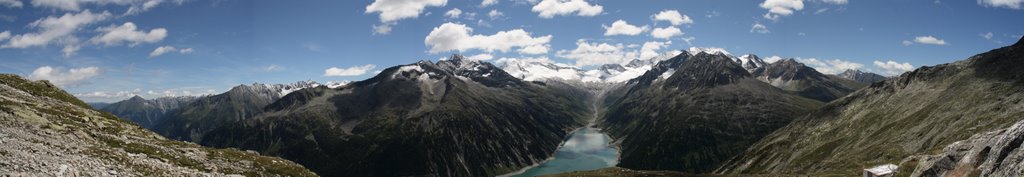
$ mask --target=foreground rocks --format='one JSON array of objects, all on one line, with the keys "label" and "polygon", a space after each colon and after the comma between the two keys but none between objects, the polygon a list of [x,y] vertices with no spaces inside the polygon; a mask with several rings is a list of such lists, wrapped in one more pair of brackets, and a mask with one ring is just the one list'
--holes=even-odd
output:
[{"label": "foreground rocks", "polygon": [[0,168],[0,174],[16,176],[241,176],[317,176],[302,166],[280,158],[267,157],[252,153],[235,150],[206,148],[193,144],[166,139],[135,124],[122,120],[107,113],[102,113],[91,109],[84,103],[45,81],[27,81],[15,75],[2,74],[0,78]]},{"label": "foreground rocks", "polygon": [[[916,165],[917,167],[911,176],[1024,176],[1024,151],[1021,151],[1021,145],[1024,140],[1024,120],[1008,128],[984,133],[977,134],[966,140],[956,142],[946,147],[939,155],[917,156],[908,158],[907,165]],[[916,160],[918,164],[913,164]]]}]

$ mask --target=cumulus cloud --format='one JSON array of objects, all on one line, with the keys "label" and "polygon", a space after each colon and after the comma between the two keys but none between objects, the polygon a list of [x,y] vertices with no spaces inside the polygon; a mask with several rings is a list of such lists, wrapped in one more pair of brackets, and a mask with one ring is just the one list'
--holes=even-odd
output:
[{"label": "cumulus cloud", "polygon": [[664,10],[652,16],[655,21],[667,21],[671,23],[673,25],[689,24],[693,24],[694,22],[689,16],[682,14],[681,14],[676,10]]},{"label": "cumulus cloud", "polygon": [[389,34],[397,23],[398,20],[412,18],[416,18],[423,12],[426,7],[436,6],[441,7],[446,5],[447,0],[376,0],[366,7],[365,13],[379,13],[379,17],[381,24],[372,25],[372,31],[374,35],[385,35]]},{"label": "cumulus cloud", "polygon": [[796,61],[803,63],[810,67],[811,67],[820,72],[826,74],[837,74],[849,69],[855,70],[860,68],[864,66],[863,64],[842,60],[838,59],[826,60],[820,60],[816,58],[797,58]]},{"label": "cumulus cloud", "polygon": [[142,43],[152,43],[159,42],[167,36],[167,30],[164,28],[156,28],[147,32],[143,30],[138,30],[136,25],[131,22],[127,22],[120,26],[116,26],[102,27],[96,30],[105,33],[91,39],[92,42],[96,44],[102,44],[108,46],[118,45],[125,43],[132,47]]},{"label": "cumulus cloud", "polygon": [[936,38],[937,37],[931,36],[917,36],[913,41],[920,44],[939,45],[945,45],[947,44],[944,40]]},{"label": "cumulus cloud", "polygon": [[102,71],[97,67],[93,67],[71,68],[69,71],[62,68],[57,68],[49,66],[43,66],[34,70],[27,78],[34,80],[47,80],[54,84],[62,87],[83,85],[87,83],[86,81],[99,75]]},{"label": "cumulus cloud", "polygon": [[755,23],[750,30],[751,33],[756,33],[765,34],[770,33],[766,26],[760,23]]},{"label": "cumulus cloud", "polygon": [[884,74],[892,76],[893,75],[898,75],[908,71],[910,71],[914,69],[913,65],[907,62],[901,63],[894,61],[884,61],[886,62],[878,61],[877,60],[873,62],[875,66],[882,70]]},{"label": "cumulus cloud", "polygon": [[357,66],[353,66],[348,68],[344,68],[332,67],[325,70],[324,75],[329,77],[334,76],[359,76],[365,74],[376,67],[376,65],[370,64],[366,64],[368,65]]},{"label": "cumulus cloud", "polygon": [[532,11],[538,13],[539,17],[544,18],[552,18],[559,15],[569,15],[574,13],[578,16],[595,16],[603,12],[603,6],[595,4],[592,5],[585,0],[543,0],[532,7]]},{"label": "cumulus cloud", "polygon": [[504,13],[501,12],[495,9],[489,12],[488,15],[491,19],[496,19],[504,16]]},{"label": "cumulus cloud", "polygon": [[9,7],[10,8],[19,8],[23,7],[23,3],[21,1],[17,0],[0,0],[0,5]]},{"label": "cumulus cloud", "polygon": [[107,19],[112,15],[108,12],[98,13],[93,13],[88,10],[77,13],[68,13],[58,17],[51,16],[29,23],[28,27],[37,29],[39,31],[11,36],[6,44],[0,45],[0,48],[17,48],[42,47],[59,40],[64,41],[77,41],[72,34],[83,26]]},{"label": "cumulus cloud", "polygon": [[559,50],[556,55],[560,57],[575,60],[575,66],[583,66],[607,64],[620,63],[636,57],[636,52],[626,52],[622,49],[626,48],[621,44],[595,43],[589,43],[583,40],[577,41],[577,48],[572,50]]},{"label": "cumulus cloud", "polygon": [[494,58],[494,56],[493,55],[484,53],[485,54],[479,54],[467,57],[467,59],[472,60],[489,60]]},{"label": "cumulus cloud", "polygon": [[448,17],[449,18],[459,18],[463,11],[457,8],[453,8],[445,13],[444,16]]},{"label": "cumulus cloud", "polygon": [[550,45],[549,44],[546,44],[542,45],[533,45],[521,48],[517,51],[522,54],[529,54],[533,55],[546,54],[548,53],[550,49]]},{"label": "cumulus cloud", "polygon": [[425,44],[429,46],[431,53],[437,53],[456,50],[459,51],[464,51],[476,49],[488,52],[500,51],[501,52],[507,52],[515,48],[519,48],[519,52],[526,54],[546,53],[552,35],[533,37],[530,33],[520,29],[515,29],[507,31],[501,31],[491,35],[472,34],[473,29],[462,24],[450,23],[446,23],[433,29],[424,40]]},{"label": "cumulus cloud", "polygon": [[483,7],[487,7],[489,6],[498,4],[498,0],[484,0],[482,1],[480,6]]},{"label": "cumulus cloud", "polygon": [[762,7],[761,8],[769,10],[763,17],[770,20],[778,20],[782,16],[788,16],[792,14],[796,11],[801,10],[804,8],[803,0],[766,0],[758,6]]},{"label": "cumulus cloud", "polygon": [[762,60],[768,63],[772,63],[782,60],[783,58],[779,56],[772,56],[764,58]]},{"label": "cumulus cloud", "polygon": [[3,41],[9,39],[11,36],[11,32],[9,31],[2,31],[4,32],[0,32],[0,41]]},{"label": "cumulus cloud", "polygon": [[166,53],[175,52],[177,52],[183,54],[189,54],[191,53],[195,50],[191,48],[187,48],[179,49],[175,47],[171,46],[162,46],[155,49],[155,50],[150,53],[149,57],[155,57],[160,56]]},{"label": "cumulus cloud", "polygon": [[667,39],[676,36],[682,35],[683,33],[679,28],[672,26],[668,26],[670,27],[660,28],[654,28],[651,32],[651,36],[655,38],[662,39]]},{"label": "cumulus cloud", "polygon": [[1021,6],[1024,5],[1024,0],[978,0],[978,4],[982,6],[989,7],[1000,7],[1014,9],[1021,9]]},{"label": "cumulus cloud", "polygon": [[621,35],[635,36],[646,31],[650,28],[645,25],[640,27],[628,24],[628,22],[622,20],[618,20],[613,22],[611,26],[607,26],[603,25],[601,26],[607,31],[603,34],[606,36]]},{"label": "cumulus cloud", "polygon": [[660,55],[658,51],[672,44],[672,42],[670,41],[661,42],[655,41],[651,41],[649,42],[645,42],[642,46],[640,50],[640,54],[639,58],[642,59],[649,59],[657,56]]},{"label": "cumulus cloud", "polygon": [[445,6],[448,0],[376,0],[366,7],[366,13],[379,13],[379,18],[382,23],[394,22],[398,20],[409,18],[416,18],[421,14],[426,7],[435,6]]}]

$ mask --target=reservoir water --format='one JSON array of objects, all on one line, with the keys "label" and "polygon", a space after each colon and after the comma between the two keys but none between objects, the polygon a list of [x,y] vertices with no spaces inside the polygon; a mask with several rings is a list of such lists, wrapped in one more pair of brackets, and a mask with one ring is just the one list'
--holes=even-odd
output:
[{"label": "reservoir water", "polygon": [[524,173],[511,176],[515,177],[528,177],[540,175],[564,173],[575,171],[583,171],[615,166],[618,162],[618,151],[614,147],[610,145],[610,138],[595,128],[588,126],[572,133],[569,139],[564,142],[562,146],[557,149],[553,158],[534,167],[527,169]]}]

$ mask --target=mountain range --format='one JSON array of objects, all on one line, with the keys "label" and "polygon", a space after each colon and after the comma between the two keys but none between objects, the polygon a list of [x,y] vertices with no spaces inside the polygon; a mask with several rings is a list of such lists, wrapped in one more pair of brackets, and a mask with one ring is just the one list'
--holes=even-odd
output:
[{"label": "mountain range", "polygon": [[375,77],[334,89],[320,87],[301,90],[288,95],[266,108],[266,113],[242,122],[218,128],[204,137],[202,144],[218,147],[236,147],[253,150],[294,160],[325,176],[493,176],[511,172],[547,159],[569,132],[585,123],[591,108],[586,104],[592,93],[565,84],[524,81],[514,77],[490,63],[466,60],[461,56],[455,55],[449,59],[436,62],[425,61],[387,68]]},{"label": "mountain range", "polygon": [[621,154],[617,166],[631,170],[601,170],[579,174],[637,173],[667,170],[696,174],[743,175],[835,175],[860,174],[860,169],[891,162],[901,167],[899,173],[925,176],[965,174],[1015,175],[1020,163],[1006,159],[1021,156],[1013,151],[1019,147],[1017,123],[1022,110],[1018,105],[1024,85],[1021,64],[1024,44],[1020,43],[987,52],[962,61],[921,68],[891,78],[851,69],[835,75],[824,74],[792,58],[767,62],[752,53],[737,57],[724,50],[695,48],[671,52],[649,59],[636,59],[620,64],[610,64],[588,69],[542,60],[502,60],[499,66],[458,56],[434,62],[424,61],[388,68],[369,79],[331,88],[313,83],[282,85],[255,84],[236,87],[225,93],[203,97],[146,99],[134,98],[102,107],[167,137],[199,143],[208,146],[246,149],[295,161],[324,176],[489,176],[505,174],[542,162],[550,157],[569,132],[586,125],[595,125],[610,135]]}]

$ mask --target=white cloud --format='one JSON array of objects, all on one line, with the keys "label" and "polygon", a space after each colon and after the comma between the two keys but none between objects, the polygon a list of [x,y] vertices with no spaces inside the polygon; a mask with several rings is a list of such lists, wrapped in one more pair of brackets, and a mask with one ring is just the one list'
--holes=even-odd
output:
[{"label": "white cloud", "polygon": [[681,30],[680,29],[673,26],[668,26],[670,27],[660,28],[654,28],[651,32],[651,36],[655,38],[662,39],[667,39],[672,37],[681,35],[683,34]]},{"label": "white cloud", "polygon": [[649,59],[656,56],[661,55],[658,51],[671,45],[672,43],[671,41],[659,42],[655,41],[651,41],[649,42],[645,42],[642,46],[640,50],[640,53],[639,58],[642,59]]},{"label": "white cloud", "polygon": [[382,24],[378,25],[372,25],[373,33],[374,35],[379,34],[384,35],[389,34],[392,29],[391,26],[391,24]]},{"label": "white cloud", "polygon": [[59,40],[66,41],[78,41],[71,34],[86,25],[94,23],[108,18],[112,15],[108,12],[98,13],[92,13],[88,9],[77,14],[69,13],[59,17],[50,16],[30,23],[27,27],[39,29],[39,31],[32,33],[28,33],[12,36],[6,44],[0,45],[0,48],[25,48],[39,46],[45,46],[51,43]]},{"label": "white cloud", "polygon": [[759,23],[755,23],[750,30],[751,33],[756,33],[765,34],[770,33],[770,32],[765,25]]},{"label": "white cloud", "polygon": [[491,19],[496,19],[504,16],[504,13],[500,12],[495,9],[489,12],[488,15]]},{"label": "white cloud", "polygon": [[263,71],[266,72],[282,71],[285,70],[285,67],[274,64],[272,64],[262,68]]},{"label": "white cloud", "polygon": [[191,48],[177,49],[176,47],[170,46],[162,46],[155,49],[155,50],[150,53],[149,57],[155,57],[160,56],[166,53],[173,52],[177,52],[183,54],[189,54],[195,51]]},{"label": "white cloud", "polygon": [[2,31],[4,32],[0,32],[0,41],[3,41],[9,39],[11,36],[11,32],[9,31]]},{"label": "white cloud", "polygon": [[[124,15],[135,15],[149,10],[156,7],[164,2],[164,0],[147,0],[139,4],[135,4],[129,7],[129,8],[125,13]],[[184,0],[177,0],[178,4],[180,4],[184,2]]]},{"label": "white cloud", "polygon": [[[822,73],[827,74],[837,74],[842,72],[848,69],[852,69],[856,70],[864,66],[863,64],[846,61],[838,59],[826,60],[819,60],[815,58],[809,58],[805,59],[801,58],[797,58],[796,60],[809,66]],[[777,59],[772,59],[777,61]]]},{"label": "white cloud", "polygon": [[527,31],[520,29],[515,29],[507,31],[501,31],[491,35],[471,34],[473,29],[462,24],[450,23],[446,23],[433,29],[426,37],[424,41],[426,45],[430,46],[430,53],[437,53],[455,50],[464,51],[475,49],[491,52],[496,51],[507,52],[515,48],[520,48],[520,52],[529,53],[536,53],[540,51],[538,46],[547,48],[548,43],[551,41],[552,35],[534,37]]},{"label": "white cloud", "polygon": [[681,14],[676,10],[665,10],[653,15],[654,20],[657,21],[667,21],[671,23],[673,25],[678,25],[685,24],[689,25],[694,23],[694,22],[689,16],[682,14]]},{"label": "white cloud", "polygon": [[120,26],[102,27],[96,30],[105,33],[92,39],[91,42],[98,44],[102,44],[107,46],[118,45],[122,43],[126,43],[130,46],[135,46],[142,43],[152,43],[159,42],[167,36],[167,30],[164,28],[157,28],[153,29],[148,32],[137,30],[137,26],[131,22],[127,22]]},{"label": "white cloud", "polygon": [[552,18],[558,15],[568,15],[574,13],[579,16],[595,16],[603,12],[603,6],[594,4],[593,6],[585,0],[543,0],[532,7],[532,11],[539,13],[539,17],[544,18]]},{"label": "white cloud", "polygon": [[764,58],[762,60],[768,63],[774,63],[783,59],[782,57],[778,56],[772,56]]},{"label": "white cloud", "polygon": [[903,45],[908,46],[913,44],[913,42],[908,40],[903,40],[902,43]]},{"label": "white cloud", "polygon": [[32,0],[31,4],[34,6],[39,7],[45,7],[58,9],[72,11],[76,11],[80,9],[79,0]]},{"label": "white cloud", "polygon": [[546,44],[542,45],[533,45],[521,48],[517,51],[521,54],[527,54],[536,55],[543,54],[547,54],[550,49],[550,45],[549,44]]},{"label": "white cloud", "polygon": [[445,6],[448,0],[376,0],[366,7],[366,13],[379,13],[379,18],[382,23],[394,22],[398,20],[409,18],[416,18],[421,14],[426,7],[435,6]]},{"label": "white cloud", "polygon": [[603,36],[623,35],[634,36],[646,31],[650,28],[645,25],[640,27],[628,24],[625,20],[618,20],[613,22],[611,26],[607,26],[603,25],[602,26],[606,31]]},{"label": "white cloud", "polygon": [[463,11],[457,8],[453,8],[445,13],[444,15],[449,18],[459,18],[459,17],[463,12]]},{"label": "white cloud", "polygon": [[482,1],[480,6],[483,7],[487,7],[489,6],[498,4],[498,0],[484,0]]},{"label": "white cloud", "polygon": [[819,0],[826,3],[835,4],[840,5],[849,3],[848,2],[848,0]]},{"label": "white cloud", "polygon": [[[984,33],[980,34],[980,36],[988,40],[991,40],[994,35],[992,32],[986,32],[988,33]],[[2,34],[0,34],[0,36],[2,36]],[[2,38],[2,37],[0,37],[1,40]]]},{"label": "white cloud", "polygon": [[796,11],[801,10],[804,8],[803,0],[766,0],[758,6],[762,8],[770,11],[764,14],[764,18],[771,20],[778,20],[782,16],[788,16],[792,14]]},{"label": "white cloud", "polygon": [[875,60],[877,61],[874,61],[874,65],[880,69],[885,72],[882,74],[891,75],[896,75],[904,73],[904,72],[913,70],[915,68],[911,64],[906,62],[902,63],[897,62],[893,61],[888,61],[884,62]]},{"label": "white cloud", "polygon": [[623,52],[624,46],[621,44],[616,44],[614,45],[606,43],[589,43],[583,40],[579,40],[577,43],[577,48],[571,51],[563,50],[558,51],[556,55],[560,57],[575,60],[575,66],[583,66],[607,64],[620,63],[636,57],[636,52]]},{"label": "white cloud", "polygon": [[372,64],[366,64],[368,65],[358,66],[354,66],[347,68],[342,68],[332,67],[325,70],[324,75],[325,76],[357,76],[365,74],[369,71],[375,68],[376,66]]},{"label": "white cloud", "polygon": [[93,67],[73,68],[69,70],[65,70],[61,68],[56,68],[49,66],[43,66],[34,70],[27,78],[34,80],[47,80],[56,85],[64,87],[67,86],[77,86],[86,83],[87,80],[99,75],[102,71],[97,67]]},{"label": "white cloud", "polygon": [[489,60],[494,58],[494,56],[490,54],[482,53],[484,54],[479,54],[467,57],[467,59],[472,60]]},{"label": "white cloud", "polygon": [[442,7],[446,5],[447,0],[376,0],[366,7],[365,13],[379,13],[379,17],[381,24],[377,25],[372,25],[372,31],[374,35],[388,35],[392,30],[393,26],[397,25],[398,20],[410,18],[417,18],[424,10],[427,7],[433,6]]},{"label": "white cloud", "polygon": [[922,44],[939,45],[946,45],[946,43],[944,40],[936,38],[937,37],[931,36],[919,36],[914,39],[914,42]]},{"label": "white cloud", "polygon": [[23,7],[23,3],[21,1],[17,0],[0,0],[0,5],[9,7],[10,8],[19,8]]},{"label": "white cloud", "polygon": [[1021,9],[1021,6],[1024,5],[1024,0],[978,0],[978,4],[987,7],[1003,7],[1013,9]]}]

